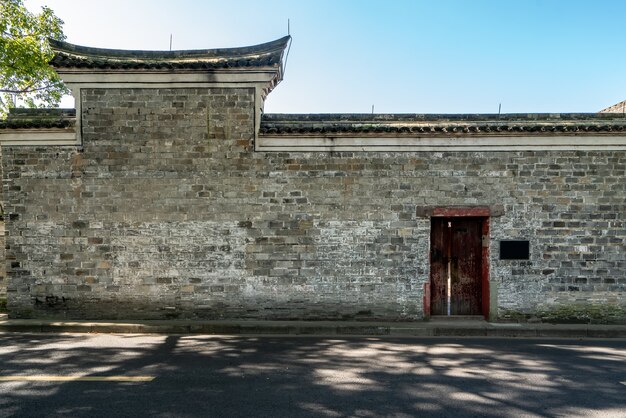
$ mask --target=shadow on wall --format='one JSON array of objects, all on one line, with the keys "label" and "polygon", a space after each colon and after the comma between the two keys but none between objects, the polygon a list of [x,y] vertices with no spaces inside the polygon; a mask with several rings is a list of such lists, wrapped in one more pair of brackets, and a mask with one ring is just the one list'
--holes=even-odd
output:
[{"label": "shadow on wall", "polygon": [[417,416],[424,414],[439,416],[525,416],[582,415],[592,411],[609,416],[624,409],[623,386],[607,377],[619,375],[626,355],[622,342],[583,343],[560,340],[491,341],[443,339],[400,340],[369,338],[273,338],[188,336],[28,335],[0,335],[0,360],[3,375],[30,374],[155,375],[154,381],[139,383],[100,382],[0,382],[0,416],[38,416],[45,404],[46,415],[103,416],[284,416]]}]

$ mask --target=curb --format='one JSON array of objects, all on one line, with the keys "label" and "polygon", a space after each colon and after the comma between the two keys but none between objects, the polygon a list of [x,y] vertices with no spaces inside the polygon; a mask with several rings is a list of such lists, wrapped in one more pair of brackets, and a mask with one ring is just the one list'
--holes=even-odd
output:
[{"label": "curb", "polygon": [[467,324],[423,322],[415,323],[392,323],[384,324],[332,322],[319,323],[313,322],[298,322],[260,321],[256,322],[236,321],[179,322],[145,321],[137,323],[105,322],[17,320],[0,320],[0,332],[11,333],[106,333],[181,334],[230,335],[254,335],[277,336],[281,335],[302,336],[313,335],[324,336],[431,337],[493,337],[516,338],[626,338],[626,325],[519,324],[491,323],[477,321]]}]

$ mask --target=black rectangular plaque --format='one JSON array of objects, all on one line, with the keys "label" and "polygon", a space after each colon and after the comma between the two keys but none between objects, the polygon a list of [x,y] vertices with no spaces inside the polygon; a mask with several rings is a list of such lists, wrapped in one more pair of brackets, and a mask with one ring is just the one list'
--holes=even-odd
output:
[{"label": "black rectangular plaque", "polygon": [[500,260],[529,260],[529,240],[504,240],[500,242]]}]

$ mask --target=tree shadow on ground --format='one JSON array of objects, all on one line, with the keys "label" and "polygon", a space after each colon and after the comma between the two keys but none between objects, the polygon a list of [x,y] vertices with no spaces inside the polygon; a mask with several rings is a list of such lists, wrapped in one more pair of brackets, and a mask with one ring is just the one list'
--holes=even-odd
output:
[{"label": "tree shadow on ground", "polygon": [[535,416],[576,415],[619,416],[626,411],[626,387],[619,382],[625,380],[626,343],[622,341],[593,341],[589,343],[564,340],[489,340],[442,338],[417,339],[363,338],[186,336],[108,335],[6,335],[0,336],[0,374],[5,375],[45,374],[50,375],[155,375],[154,381],[138,383],[102,382],[0,382],[0,416],[156,416],[160,417],[229,416],[327,416],[331,417],[374,416]]}]

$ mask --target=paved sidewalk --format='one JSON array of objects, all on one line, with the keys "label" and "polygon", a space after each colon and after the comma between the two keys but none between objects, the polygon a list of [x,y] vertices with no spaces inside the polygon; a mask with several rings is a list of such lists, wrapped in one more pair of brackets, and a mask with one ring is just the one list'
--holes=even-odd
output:
[{"label": "paved sidewalk", "polygon": [[465,336],[488,337],[557,337],[580,338],[626,338],[626,325],[551,324],[492,323],[479,320],[438,320],[411,322],[318,321],[259,321],[215,320],[211,321],[197,320],[111,321],[50,320],[28,319],[8,319],[6,314],[0,314],[0,332],[101,333],[141,333],[186,334],[247,335],[331,335],[342,336],[359,335],[382,336]]}]

